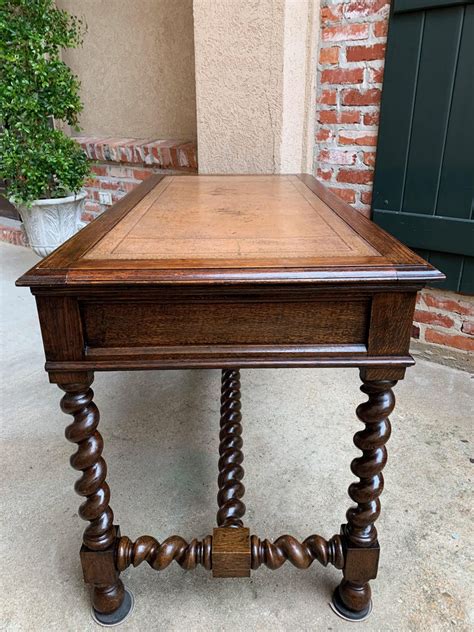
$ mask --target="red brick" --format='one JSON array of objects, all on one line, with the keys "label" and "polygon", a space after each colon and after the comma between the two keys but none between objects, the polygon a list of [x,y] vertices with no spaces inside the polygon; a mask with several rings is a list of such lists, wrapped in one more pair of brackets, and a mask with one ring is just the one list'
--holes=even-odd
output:
[{"label": "red brick", "polygon": [[419,339],[420,335],[420,328],[417,326],[416,325],[412,325],[412,330],[411,334],[412,338],[417,339]]},{"label": "red brick", "polygon": [[338,4],[334,5],[328,6],[321,8],[321,19],[322,23],[332,22],[336,22],[340,20],[342,16],[342,4]]},{"label": "red brick", "polygon": [[356,158],[356,154],[352,152],[344,151],[335,149],[333,150],[324,149],[319,152],[318,159],[321,162],[325,162],[330,164],[345,165],[351,165],[355,164]]},{"label": "red brick", "polygon": [[373,28],[375,37],[385,37],[387,36],[388,28],[388,21],[386,20],[383,20],[376,22],[373,24]]},{"label": "red brick", "polygon": [[439,326],[449,328],[453,327],[455,323],[449,316],[427,311],[417,309],[414,315],[414,319],[416,322]]},{"label": "red brick", "polygon": [[467,351],[474,351],[474,338],[461,335],[453,335],[432,329],[427,329],[425,333],[425,341],[449,347]]},{"label": "red brick", "polygon": [[345,201],[349,203],[354,203],[355,201],[355,191],[351,189],[345,189],[341,188],[329,187],[332,192]]},{"label": "red brick", "polygon": [[364,152],[363,155],[363,161],[367,166],[374,167],[375,165],[376,153],[374,152]]},{"label": "red brick", "polygon": [[133,176],[133,171],[131,168],[120,165],[107,165],[107,173],[110,177],[119,178],[129,178]]},{"label": "red brick", "polygon": [[134,178],[138,180],[144,180],[153,175],[153,171],[150,169],[133,169],[132,172]]},{"label": "red brick", "polygon": [[93,177],[88,177],[84,182],[84,187],[89,188],[95,188],[93,187],[99,188],[100,186],[101,180]]},{"label": "red brick", "polygon": [[337,69],[322,70],[321,74],[321,83],[340,84],[355,84],[364,82],[363,81],[364,68],[342,69]]},{"label": "red brick", "polygon": [[377,142],[377,134],[375,133],[360,131],[356,131],[344,130],[339,132],[339,136],[338,139],[340,144],[345,145],[375,146],[376,146]]},{"label": "red brick", "polygon": [[474,335],[474,322],[470,321],[463,321],[461,329],[462,332],[470,335]]},{"label": "red brick", "polygon": [[[90,160],[96,160],[97,158],[95,150],[95,142],[93,142],[93,139],[85,139],[84,142],[80,143],[82,148],[86,155]],[[75,139],[79,142],[77,138]]]},{"label": "red brick", "polygon": [[380,43],[369,46],[348,46],[346,50],[346,58],[348,62],[383,60],[385,55],[385,44]]},{"label": "red brick", "polygon": [[104,176],[107,174],[107,170],[106,166],[103,165],[91,164],[90,167],[92,173],[97,176]]},{"label": "red brick", "polygon": [[102,211],[102,206],[99,204],[93,201],[87,199],[85,203],[85,209],[92,214],[96,214]]},{"label": "red brick", "polygon": [[360,119],[360,113],[355,110],[345,110],[338,112],[335,110],[320,110],[318,114],[318,118],[319,122],[329,124],[350,124],[359,123]]},{"label": "red brick", "polygon": [[154,141],[153,139],[143,139],[135,142],[131,148],[132,154],[132,160],[129,162],[138,163],[143,163],[145,160],[145,147],[149,148]]},{"label": "red brick", "polygon": [[[134,156],[135,148],[137,144],[137,138],[128,138],[126,139],[121,139],[120,144],[115,153],[116,159],[120,162],[124,162],[128,163],[134,161]],[[138,141],[139,144],[143,141]]]},{"label": "red brick", "polygon": [[120,180],[113,181],[109,180],[102,180],[100,183],[100,187],[101,189],[110,190],[117,190],[121,188],[121,184]]},{"label": "red brick", "polygon": [[6,242],[15,245],[24,246],[28,246],[28,242],[26,234],[22,228],[15,228],[8,226],[0,226],[0,241]]},{"label": "red brick", "polygon": [[369,30],[369,24],[353,24],[351,25],[333,26],[329,27],[327,26],[322,28],[322,40],[328,42],[359,40],[363,40],[368,38]]},{"label": "red brick", "polygon": [[[167,167],[189,171],[197,171],[196,158],[196,145],[192,142],[184,142],[180,140],[157,140],[153,138],[149,139],[117,138],[76,137],[78,141],[90,159],[103,162],[126,163],[140,163],[155,164],[162,167]],[[99,167],[95,175],[106,175]],[[129,167],[123,167],[116,164],[116,169],[126,169]]]},{"label": "red brick", "polygon": [[384,69],[383,67],[371,67],[369,68],[368,69],[368,79],[369,83],[374,84],[379,84],[383,83]]},{"label": "red brick", "polygon": [[424,291],[423,296],[424,301],[427,306],[457,313],[457,314],[474,316],[474,304],[471,306],[465,303],[463,304],[453,299],[446,297],[438,296]]},{"label": "red brick", "polygon": [[337,99],[336,90],[323,90],[320,95],[318,101],[320,104],[334,105],[337,103]]},{"label": "red brick", "polygon": [[89,223],[95,219],[96,219],[97,215],[97,214],[94,213],[84,212],[81,215],[81,221],[88,223]]},{"label": "red brick", "polygon": [[373,170],[347,169],[340,169],[337,175],[336,181],[340,182],[344,182],[358,184],[364,184],[371,183],[373,179]]},{"label": "red brick", "polygon": [[365,90],[353,89],[346,89],[342,91],[342,103],[345,105],[377,105],[380,101],[381,91],[377,87],[372,89]]},{"label": "red brick", "polygon": [[353,19],[355,20],[366,17],[372,17],[376,13],[383,10],[383,12],[388,16],[389,8],[389,0],[355,0],[357,1],[350,2],[344,5],[344,17],[347,19]]},{"label": "red brick", "polygon": [[334,64],[338,63],[339,59],[339,47],[334,46],[334,47],[321,48],[319,55],[319,62],[322,64]]},{"label": "red brick", "polygon": [[181,145],[177,147],[177,159],[179,168],[189,169],[195,171],[197,168],[196,148],[195,143],[190,142],[190,143],[181,144]]},{"label": "red brick", "polygon": [[325,141],[331,138],[332,134],[331,130],[327,128],[319,127],[316,133],[316,140],[319,141]]},{"label": "red brick", "polygon": [[318,168],[316,174],[318,179],[325,181],[329,181],[331,179],[332,175],[332,170],[330,169],[324,169]]},{"label": "red brick", "polygon": [[363,115],[363,121],[364,125],[371,126],[378,126],[379,122],[379,111],[375,111],[373,112],[368,112]]},{"label": "red brick", "polygon": [[371,205],[372,199],[372,192],[370,191],[362,191],[360,195],[361,198],[361,202],[364,204]]},{"label": "red brick", "polygon": [[177,140],[156,140],[142,145],[136,149],[142,160],[147,165],[158,166],[162,168],[182,169],[195,171],[197,167],[196,158],[196,147],[194,142],[184,143]]}]

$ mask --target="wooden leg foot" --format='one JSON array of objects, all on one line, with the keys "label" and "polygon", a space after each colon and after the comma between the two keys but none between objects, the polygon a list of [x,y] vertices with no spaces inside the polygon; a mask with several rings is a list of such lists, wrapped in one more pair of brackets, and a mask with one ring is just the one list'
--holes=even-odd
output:
[{"label": "wooden leg foot", "polygon": [[92,615],[94,620],[101,625],[111,627],[123,622],[131,614],[134,604],[134,599],[133,594],[125,587],[120,579],[116,584],[109,586],[94,586],[92,593]]},{"label": "wooden leg foot", "polygon": [[358,621],[366,619],[370,614],[372,610],[371,593],[369,582],[359,584],[351,581],[343,580],[340,585],[336,588],[332,598],[332,604],[333,608],[342,618],[354,621]]}]

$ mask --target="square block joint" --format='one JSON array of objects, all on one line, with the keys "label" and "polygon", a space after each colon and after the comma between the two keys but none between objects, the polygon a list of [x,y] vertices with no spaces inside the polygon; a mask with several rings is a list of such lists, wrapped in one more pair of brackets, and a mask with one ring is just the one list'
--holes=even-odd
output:
[{"label": "square block joint", "polygon": [[364,583],[372,579],[375,579],[377,575],[380,553],[380,547],[378,541],[367,547],[362,547],[352,544],[347,537],[346,533],[346,525],[341,525],[341,534],[343,537],[345,562],[343,572],[345,580]]},{"label": "square block joint", "polygon": [[250,577],[251,561],[250,534],[248,528],[220,528],[213,529],[212,554],[212,573],[214,578],[237,577]]},{"label": "square block joint", "polygon": [[83,545],[80,550],[80,557],[82,566],[84,581],[87,584],[102,585],[111,585],[116,582],[120,574],[116,567],[115,560],[116,545],[120,535],[120,528],[115,525],[115,542],[107,549],[99,551],[92,550]]}]

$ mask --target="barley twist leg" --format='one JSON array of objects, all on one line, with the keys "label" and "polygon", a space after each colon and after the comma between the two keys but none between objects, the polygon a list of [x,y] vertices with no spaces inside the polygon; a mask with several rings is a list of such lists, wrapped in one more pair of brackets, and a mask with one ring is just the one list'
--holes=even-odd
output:
[{"label": "barley twist leg", "polygon": [[348,618],[358,619],[363,618],[370,612],[371,602],[371,592],[368,580],[376,576],[379,550],[375,523],[380,513],[380,496],[384,484],[382,472],[387,460],[387,453],[385,445],[390,436],[391,428],[388,416],[394,409],[395,399],[392,389],[397,381],[389,380],[365,381],[360,389],[368,396],[368,401],[359,405],[356,412],[359,419],[365,424],[365,428],[354,435],[354,444],[362,451],[362,455],[352,461],[351,470],[360,480],[351,484],[348,491],[351,499],[357,504],[348,510],[344,533],[347,550],[344,578],[335,593],[334,602],[336,609]]},{"label": "barley twist leg", "polygon": [[311,535],[302,542],[290,535],[282,535],[273,542],[266,539],[262,540],[253,534],[251,538],[251,550],[252,570],[258,569],[263,564],[273,570],[280,568],[288,559],[297,569],[308,569],[315,559],[324,566],[331,564],[342,570],[344,563],[344,556],[341,538],[338,534],[327,540],[318,535]]},{"label": "barley twist leg", "polygon": [[83,473],[75,485],[75,491],[86,499],[79,508],[79,516],[90,523],[83,533],[83,546],[81,554],[85,581],[92,585],[92,603],[96,615],[110,621],[121,620],[128,612],[126,607],[130,597],[125,591],[123,584],[115,567],[114,557],[116,540],[116,528],[113,524],[113,512],[109,505],[110,491],[106,481],[107,467],[102,455],[103,439],[97,428],[100,416],[97,407],[93,401],[92,378],[89,377],[80,383],[66,383],[59,386],[65,393],[61,401],[61,411],[73,416],[73,421],[66,429],[66,438],[77,445],[77,449],[70,459],[71,467]]},{"label": "barley twist leg", "polygon": [[243,442],[241,437],[242,431],[241,419],[240,386],[240,371],[236,369],[222,370],[220,436],[219,455],[220,453],[218,484],[219,489],[217,498],[219,509],[217,515],[217,523],[219,527],[243,527],[242,517],[245,513],[245,506],[241,499],[246,491],[242,482],[244,471],[242,466],[243,458],[242,448]]},{"label": "barley twist leg", "polygon": [[201,541],[194,539],[189,543],[180,536],[174,535],[161,542],[150,536],[140,536],[134,543],[126,536],[120,538],[117,549],[116,561],[118,569],[122,571],[132,564],[135,568],[145,561],[155,570],[162,571],[175,561],[185,570],[193,570],[200,564],[209,571],[211,568],[212,536],[207,536]]}]

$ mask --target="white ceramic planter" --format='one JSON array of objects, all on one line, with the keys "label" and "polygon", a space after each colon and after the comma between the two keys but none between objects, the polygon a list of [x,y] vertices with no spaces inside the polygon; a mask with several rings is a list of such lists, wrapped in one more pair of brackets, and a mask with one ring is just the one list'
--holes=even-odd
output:
[{"label": "white ceramic planter", "polygon": [[29,243],[34,252],[42,257],[49,254],[78,231],[81,227],[81,215],[87,193],[83,190],[77,194],[61,198],[35,200],[29,208],[18,204],[16,206],[23,222],[28,237]]}]

